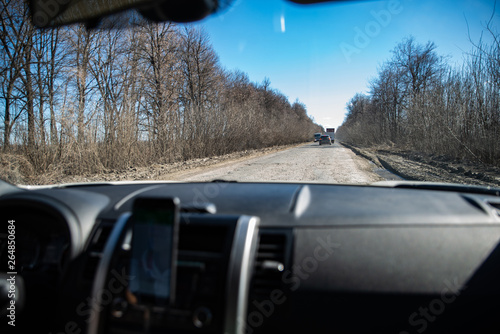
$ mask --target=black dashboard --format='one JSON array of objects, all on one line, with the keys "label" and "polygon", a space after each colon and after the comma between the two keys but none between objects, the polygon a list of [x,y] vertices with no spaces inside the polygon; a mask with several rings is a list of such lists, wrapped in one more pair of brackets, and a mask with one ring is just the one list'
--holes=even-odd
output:
[{"label": "black dashboard", "polygon": [[[0,212],[2,228],[0,235],[2,329],[21,333],[36,326],[38,333],[306,333],[444,333],[459,332],[498,333],[500,328],[500,198],[497,189],[408,184],[362,186],[286,183],[159,183],[90,184],[24,189],[0,183]],[[179,238],[177,247],[176,298],[174,304],[140,303],[129,288],[135,278],[130,271],[132,229],[131,216],[134,200],[141,197],[156,198],[179,198],[180,204]]]}]

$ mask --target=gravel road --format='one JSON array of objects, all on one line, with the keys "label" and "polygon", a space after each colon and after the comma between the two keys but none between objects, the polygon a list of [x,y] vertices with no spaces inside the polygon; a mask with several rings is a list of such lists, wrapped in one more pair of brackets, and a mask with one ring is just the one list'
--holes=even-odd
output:
[{"label": "gravel road", "polygon": [[214,167],[199,173],[180,174],[176,179],[180,181],[210,181],[216,179],[244,181],[299,182],[332,183],[367,184],[385,179],[375,173],[374,165],[364,159],[357,156],[350,150],[336,143],[332,145],[318,145],[318,143],[309,143],[304,145],[258,157]]}]

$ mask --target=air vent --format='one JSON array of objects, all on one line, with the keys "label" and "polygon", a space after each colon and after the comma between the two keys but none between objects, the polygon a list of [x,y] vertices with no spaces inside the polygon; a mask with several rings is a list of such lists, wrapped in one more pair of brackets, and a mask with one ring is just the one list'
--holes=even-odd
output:
[{"label": "air vent", "polygon": [[249,298],[249,311],[256,300],[258,302],[264,300],[269,299],[270,295],[273,290],[283,288],[282,275],[287,266],[288,235],[284,233],[274,233],[266,232],[261,230],[258,249],[255,262],[254,271]]},{"label": "air vent", "polygon": [[84,268],[83,277],[86,279],[93,280],[95,274],[100,260],[102,256],[106,243],[110,235],[114,225],[114,221],[108,220],[103,220],[99,225],[98,229],[96,230],[88,247],[88,256],[87,261]]}]

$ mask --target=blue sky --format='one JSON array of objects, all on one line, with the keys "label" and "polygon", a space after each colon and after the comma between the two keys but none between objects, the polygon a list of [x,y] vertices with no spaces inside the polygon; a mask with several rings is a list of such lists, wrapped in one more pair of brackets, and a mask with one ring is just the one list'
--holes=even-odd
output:
[{"label": "blue sky", "polygon": [[[207,19],[200,23],[206,30],[223,66],[229,70],[239,69],[247,73],[253,82],[262,82],[266,77],[270,79],[272,87],[281,91],[292,102],[298,99],[306,105],[308,112],[317,122],[325,127],[338,127],[344,119],[346,102],[358,92],[367,92],[369,79],[376,77],[378,67],[391,57],[391,51],[403,38],[413,35],[418,43],[435,42],[438,54],[451,57],[448,62],[462,64],[463,52],[471,49],[467,25],[472,39],[477,41],[493,11],[495,1],[455,0],[397,0],[331,3],[308,6],[299,6],[283,0],[237,0],[231,8],[224,13]],[[500,21],[500,4],[497,4],[494,22],[497,29]]]}]

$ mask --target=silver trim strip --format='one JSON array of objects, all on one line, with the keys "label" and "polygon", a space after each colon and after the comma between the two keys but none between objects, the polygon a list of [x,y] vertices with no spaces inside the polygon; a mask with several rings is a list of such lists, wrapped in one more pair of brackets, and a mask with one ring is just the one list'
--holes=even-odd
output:
[{"label": "silver trim strip", "polygon": [[[123,234],[128,220],[131,215],[129,211],[120,216],[114,226],[111,234],[107,242],[103,252],[102,257],[97,268],[97,271],[92,291],[92,301],[99,304],[95,306],[101,305],[101,295],[104,290],[104,287],[109,270],[109,268],[113,255],[115,249]],[[98,311],[99,307],[92,307],[91,310],[90,321],[87,330],[87,334],[94,334],[98,333],[100,315]]]},{"label": "silver trim strip", "polygon": [[164,185],[153,185],[155,186],[151,186],[139,189],[131,193],[124,197],[119,201],[115,204],[114,208],[117,212],[121,207],[121,206],[125,204],[128,201],[139,194],[143,193],[144,192],[158,188]]},{"label": "silver trim strip", "polygon": [[226,304],[224,334],[243,334],[246,322],[247,302],[248,297],[251,271],[253,262],[255,256],[257,245],[258,226],[260,221],[258,217],[245,216],[241,216],[238,220],[233,241],[228,267],[227,284],[227,297]]}]

